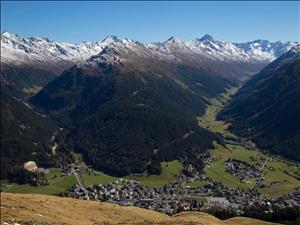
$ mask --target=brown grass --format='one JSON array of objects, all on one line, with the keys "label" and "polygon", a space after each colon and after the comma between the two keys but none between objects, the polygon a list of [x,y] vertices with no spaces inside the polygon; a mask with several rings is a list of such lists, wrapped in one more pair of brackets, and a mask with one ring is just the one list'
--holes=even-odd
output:
[{"label": "brown grass", "polygon": [[1,193],[1,225],[5,222],[12,224],[16,223],[23,224],[66,225],[103,225],[114,224],[124,225],[128,224],[141,225],[148,225],[150,224],[163,225],[243,225],[257,224],[264,225],[270,224],[262,221],[239,217],[223,221],[205,213],[195,212],[184,212],[171,217],[154,211],[133,207],[124,207],[108,203],[101,203],[93,201],[86,201],[69,198],[65,198],[52,196],[33,194],[19,194]]}]

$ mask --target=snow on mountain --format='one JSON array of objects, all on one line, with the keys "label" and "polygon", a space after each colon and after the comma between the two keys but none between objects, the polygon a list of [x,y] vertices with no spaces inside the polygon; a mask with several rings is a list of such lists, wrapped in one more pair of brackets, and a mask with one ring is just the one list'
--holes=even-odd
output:
[{"label": "snow on mountain", "polygon": [[255,40],[255,41],[243,43],[238,43],[234,44],[239,48],[242,49],[245,53],[251,56],[257,60],[267,60],[271,61],[285,53],[292,47],[296,45],[296,43],[290,42],[284,42],[278,41],[273,43],[266,40]]},{"label": "snow on mountain", "polygon": [[289,50],[292,47],[297,44],[290,42],[283,42],[279,41],[274,43],[264,40],[257,40],[252,42],[240,43],[223,42],[215,40],[211,35],[207,34],[199,39],[195,39],[186,42],[187,47],[188,46],[196,52],[200,54],[205,55],[209,57],[221,60],[233,60],[245,62],[245,61],[256,62],[254,61],[268,62],[272,61]]},{"label": "snow on mountain", "polygon": [[298,44],[294,46],[291,50],[292,52],[297,53],[299,54],[300,52],[300,44]]},{"label": "snow on mountain", "polygon": [[[27,38],[23,38],[7,32],[1,33],[1,62],[18,65],[27,64],[61,65],[62,69],[67,66],[98,58],[100,60],[99,54],[103,56],[100,61],[106,58],[105,62],[109,62],[110,59],[114,61],[119,60],[120,56],[130,58],[142,57],[146,58],[153,57],[166,60],[180,60],[181,57],[202,58],[225,61],[246,62],[270,62],[297,44],[289,42],[271,42],[263,40],[257,40],[252,42],[242,43],[234,43],[218,41],[208,34],[199,39],[198,38],[185,42],[180,41],[177,37],[173,37],[162,43],[151,43],[145,44],[129,39],[121,39],[115,36],[107,36],[104,40],[95,42],[84,42],[77,44],[63,43],[52,41],[46,38],[39,38],[35,37]],[[109,56],[109,54],[116,54],[119,56]]]},{"label": "snow on mountain", "polygon": [[251,56],[247,54],[241,49],[232,43],[228,42],[222,42],[214,40],[211,35],[205,35],[205,36],[199,39],[194,39],[186,42],[186,45],[191,49],[199,54],[207,57],[210,58],[227,61],[228,60],[247,61],[251,59]]},{"label": "snow on mountain", "polygon": [[1,62],[12,63],[17,65],[21,64],[34,64],[59,63],[63,64],[69,62],[76,63],[87,59],[93,55],[98,54],[103,48],[104,44],[101,42],[85,42],[78,44],[61,43],[52,41],[48,39],[44,38],[35,38],[37,37],[25,38],[19,37],[18,35],[14,35],[7,32],[3,32],[1,36]]}]

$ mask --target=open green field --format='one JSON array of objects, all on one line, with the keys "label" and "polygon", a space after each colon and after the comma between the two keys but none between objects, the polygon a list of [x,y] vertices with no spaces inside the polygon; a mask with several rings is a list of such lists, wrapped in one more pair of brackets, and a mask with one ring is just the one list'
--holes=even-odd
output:
[{"label": "open green field", "polygon": [[[17,184],[9,184],[3,185],[2,189],[6,192],[17,193],[34,193],[38,194],[57,195],[66,190],[76,183],[76,178],[73,176],[65,176],[61,177],[61,173],[59,169],[55,169],[50,171],[50,172],[46,174],[47,180],[48,178],[49,185],[45,186],[40,186],[38,187],[32,186],[28,184],[21,185]],[[53,177],[56,176],[55,178]]]},{"label": "open green field", "polygon": [[233,155],[238,155],[241,153],[233,153],[236,151],[231,151],[223,146],[219,145],[216,145],[216,149],[211,150],[210,153],[212,157],[213,157],[215,161],[211,164],[206,166],[204,170],[205,172],[205,176],[222,183],[226,186],[230,188],[252,188],[255,184],[255,179],[251,180],[250,179],[251,183],[241,183],[238,177],[236,177],[232,175],[225,171],[225,167],[224,165],[225,161],[229,159],[229,158],[233,158]]},{"label": "open green field", "polygon": [[[231,158],[246,162],[251,165],[255,164],[256,161],[252,161],[250,158],[251,156],[256,158],[261,157],[266,160],[267,156],[263,153],[258,151],[251,151],[247,150],[241,146],[226,145],[226,147],[220,145],[216,145],[216,149],[211,150],[210,153],[215,160],[209,165],[205,166],[205,175],[213,180],[221,182],[225,185],[231,188],[252,188],[256,184],[254,179],[249,180],[253,183],[241,183],[238,178],[233,176],[226,172],[224,164],[227,159]],[[277,159],[272,159],[267,162],[262,172],[264,173],[265,179],[262,184],[269,185],[273,182],[277,182],[269,187],[259,188],[260,193],[272,196],[279,196],[283,194],[294,190],[300,186],[300,181],[293,177],[283,172],[288,171],[292,174],[294,170],[299,169],[299,167],[291,166],[285,160]]]},{"label": "open green field", "polygon": [[81,176],[83,180],[85,186],[86,186],[94,184],[105,184],[113,181],[116,180],[116,177],[111,176],[104,174],[99,175],[95,175],[81,174]]},{"label": "open green field", "polygon": [[[59,169],[51,169],[49,173],[46,174],[47,180],[48,178],[49,185],[45,186],[41,186],[37,187],[26,184],[22,185],[18,184],[3,184],[1,187],[2,190],[6,192],[17,193],[33,193],[38,194],[57,195],[60,193],[65,191],[70,188],[77,183],[76,179],[74,175],[66,176],[61,176],[61,170]],[[92,184],[104,184],[112,181],[116,179],[117,178],[113,177],[103,174],[99,175],[95,175],[81,174],[82,178],[86,186]]]},{"label": "open green field", "polygon": [[269,185],[273,182],[279,182],[277,183],[272,185],[271,187],[261,188],[258,190],[263,194],[265,194],[273,196],[278,196],[283,194],[287,192],[293,191],[295,188],[300,187],[300,181],[293,177],[285,173],[284,171],[288,171],[292,174],[295,169],[299,169],[299,167],[294,168],[296,167],[290,166],[286,161],[277,159],[275,160],[268,161],[263,171],[265,174],[265,179],[263,183],[264,184]]},{"label": "open green field", "polygon": [[[251,165],[253,165],[259,161],[261,163],[269,157],[264,153],[258,150],[254,151],[245,149],[242,145],[227,145],[224,146],[220,145],[216,145],[215,149],[210,150],[210,155],[214,158],[213,162],[205,167],[205,175],[214,180],[218,181],[231,188],[252,188],[255,184],[255,179],[249,181],[253,183],[241,183],[238,178],[233,176],[226,172],[224,164],[227,159],[231,158],[246,162]],[[296,188],[300,187],[300,181],[295,178],[300,172],[300,167],[278,157],[272,156],[270,160],[267,161],[263,171],[265,179],[262,183],[268,186],[266,187],[258,189],[260,193],[273,196],[278,196],[288,192],[292,191]],[[228,130],[228,124],[223,121],[217,121],[216,116],[225,103],[236,90],[234,89],[226,94],[213,100],[211,105],[207,108],[206,112],[199,120],[200,125],[207,128],[213,132],[221,133],[224,136],[237,137]],[[257,160],[251,160],[251,157],[255,158]],[[251,144],[255,147],[254,143],[249,143]],[[272,186],[269,185],[273,182]]]},{"label": "open green field", "polygon": [[206,185],[207,183],[203,181],[189,181],[191,182],[187,182],[186,181],[185,186],[193,187],[192,188],[202,187]]},{"label": "open green field", "polygon": [[231,158],[234,159],[240,160],[246,162],[251,165],[256,165],[254,164],[258,161],[253,161],[252,162],[251,157],[258,158],[263,158],[264,160],[268,157],[263,153],[258,151],[251,151],[246,149],[242,146],[238,145],[227,145],[229,144],[225,145],[230,149],[231,149],[232,153]]},{"label": "open green field", "polygon": [[237,90],[237,88],[233,88],[229,90],[228,90],[226,94],[222,94],[221,96],[211,100],[211,105],[208,106],[204,115],[198,118],[199,125],[210,130],[210,131],[215,132],[221,133],[222,135],[232,137],[236,137],[234,134],[228,131],[228,128],[230,124],[225,122],[225,121],[216,120],[217,115],[221,109],[230,98]]},{"label": "open green field", "polygon": [[179,161],[175,160],[174,161],[166,162],[161,163],[162,171],[160,175],[146,175],[146,174],[139,176],[130,176],[125,178],[130,179],[135,180],[148,187],[162,187],[168,183],[175,179],[175,178],[182,170],[182,165]]}]

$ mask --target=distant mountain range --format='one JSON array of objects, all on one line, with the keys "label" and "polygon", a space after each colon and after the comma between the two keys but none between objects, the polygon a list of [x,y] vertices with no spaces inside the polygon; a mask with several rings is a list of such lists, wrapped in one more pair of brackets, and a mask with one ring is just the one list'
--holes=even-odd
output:
[{"label": "distant mountain range", "polygon": [[[230,63],[231,62],[257,64],[265,64],[273,60],[290,49],[296,43],[290,42],[271,42],[264,40],[257,40],[245,43],[236,43],[217,41],[211,36],[207,34],[201,38],[197,38],[189,41],[183,42],[177,38],[173,37],[162,43],[157,42],[145,44],[127,38],[121,39],[115,36],[107,36],[104,40],[95,42],[83,42],[78,44],[62,43],[52,41],[46,38],[30,37],[32,38],[24,38],[7,32],[1,33],[1,62],[16,65],[29,65],[44,69],[47,68],[54,72],[60,73],[69,66],[85,61],[92,56],[100,53],[107,48],[114,48],[119,51],[132,52],[141,57],[157,57],[157,59],[178,61],[187,56],[203,64],[207,60],[212,60]],[[252,68],[257,72],[261,67],[259,68]],[[230,73],[235,73],[235,71],[230,71]],[[248,73],[253,71],[245,71]],[[246,74],[238,74],[240,76]]]},{"label": "distant mountain range", "polygon": [[231,100],[231,101],[220,114],[220,118],[228,120],[232,124],[231,129],[238,134],[252,139],[260,146],[265,149],[292,159],[300,161],[300,69],[300,46],[298,45],[271,63],[246,83]]}]

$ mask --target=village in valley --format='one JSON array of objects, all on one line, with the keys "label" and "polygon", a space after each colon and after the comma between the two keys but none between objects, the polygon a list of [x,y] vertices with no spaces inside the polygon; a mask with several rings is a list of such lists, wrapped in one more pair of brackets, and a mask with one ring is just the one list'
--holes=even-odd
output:
[{"label": "village in valley", "polygon": [[193,166],[182,161],[182,170],[178,170],[177,174],[173,175],[169,182],[159,186],[147,183],[139,182],[144,180],[138,177],[120,178],[106,184],[90,185],[85,187],[81,185],[76,185],[71,189],[64,193],[64,195],[81,199],[85,199],[110,202],[122,205],[131,205],[154,210],[169,214],[174,214],[184,210],[209,211],[216,208],[234,212],[237,215],[242,215],[246,207],[253,206],[262,209],[267,213],[272,213],[275,208],[279,210],[289,207],[300,207],[300,167],[298,164],[289,162],[275,156],[259,151],[253,143],[246,139],[238,137],[228,131],[228,125],[221,121],[216,120],[217,113],[235,90],[231,90],[225,95],[212,101],[212,105],[208,107],[204,116],[199,119],[199,125],[207,128],[214,132],[220,133],[224,139],[223,145],[215,144],[215,149],[210,150],[208,155],[201,156],[205,166],[202,171],[198,171]]},{"label": "village in valley", "polygon": [[[79,154],[74,154],[78,156],[75,162],[62,169],[54,168],[47,169],[39,168],[36,162],[31,161],[24,163],[24,169],[33,174],[43,174],[35,177],[35,187],[27,185],[7,185],[1,188],[7,192],[38,193],[57,195],[80,199],[114,203],[125,206],[136,206],[161,212],[170,215],[183,211],[197,211],[226,210],[238,215],[243,215],[248,207],[255,207],[267,214],[277,210],[296,207],[300,207],[300,168],[299,164],[285,160],[277,156],[262,151],[258,151],[255,145],[248,140],[237,137],[227,130],[228,125],[214,119],[223,101],[217,100],[207,110],[206,114],[199,120],[199,124],[223,136],[223,144],[215,143],[215,148],[200,157],[204,164],[204,168],[200,171],[188,163],[184,159],[161,163],[162,171],[160,175],[137,174],[123,177],[114,177],[95,170],[85,164]],[[55,152],[57,146],[54,135],[52,152]]]},{"label": "village in valley", "polygon": [[[203,211],[208,210],[212,207],[216,207],[233,210],[238,214],[242,214],[245,206],[256,204],[266,207],[271,212],[273,206],[282,208],[289,207],[300,206],[300,188],[292,192],[287,194],[283,197],[268,197],[261,195],[255,190],[240,189],[232,190],[219,183],[203,177],[189,178],[182,174],[173,181],[163,187],[146,187],[142,185],[137,181],[120,178],[108,184],[89,185],[86,188],[80,185],[76,185],[70,190],[61,195],[87,200],[105,201],[126,206],[136,206],[161,212],[171,215],[183,211]],[[195,182],[203,182],[203,186],[194,186],[186,185]]]}]

